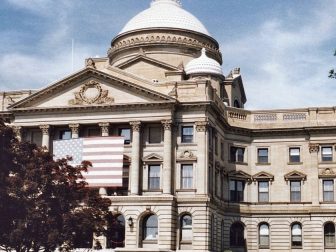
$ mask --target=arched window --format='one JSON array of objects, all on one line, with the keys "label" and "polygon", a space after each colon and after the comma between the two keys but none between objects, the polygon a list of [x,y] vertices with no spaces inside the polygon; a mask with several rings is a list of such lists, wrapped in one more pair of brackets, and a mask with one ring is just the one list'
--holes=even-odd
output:
[{"label": "arched window", "polygon": [[181,241],[187,242],[191,242],[193,240],[192,223],[192,217],[188,214],[186,214],[181,217]]},{"label": "arched window", "polygon": [[146,217],[143,222],[143,240],[145,241],[149,240],[150,241],[157,240],[158,238],[158,220],[156,215],[150,215]]},{"label": "arched window", "polygon": [[234,101],[234,107],[236,108],[240,108],[241,107],[239,102],[236,98]]},{"label": "arched window", "polygon": [[302,227],[300,223],[293,223],[291,227],[291,246],[294,247],[302,247]]},{"label": "arched window", "polygon": [[324,225],[324,240],[325,248],[335,248],[335,227],[334,223],[329,222]]},{"label": "arched window", "polygon": [[237,247],[242,247],[245,245],[244,230],[244,226],[241,224],[243,223],[235,222],[237,223],[232,224],[230,228],[230,246]]},{"label": "arched window", "polygon": [[269,248],[269,232],[269,225],[266,223],[261,223],[259,226],[259,247],[262,248]]},{"label": "arched window", "polygon": [[113,215],[111,214],[108,219],[107,238],[107,245],[106,243],[107,248],[111,248],[124,247],[125,235],[125,218],[121,215]]}]

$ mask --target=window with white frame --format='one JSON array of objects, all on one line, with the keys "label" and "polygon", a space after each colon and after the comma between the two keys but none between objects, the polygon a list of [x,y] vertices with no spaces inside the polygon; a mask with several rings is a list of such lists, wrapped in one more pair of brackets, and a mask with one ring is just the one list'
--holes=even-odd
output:
[{"label": "window with white frame", "polygon": [[193,187],[193,165],[191,164],[181,164],[181,189],[192,189]]},{"label": "window with white frame", "polygon": [[261,223],[259,226],[259,247],[262,248],[269,248],[270,240],[270,234],[269,225],[266,223]]},{"label": "window with white frame", "polygon": [[290,201],[293,202],[300,202],[301,200],[301,181],[290,181]]},{"label": "window with white frame", "polygon": [[181,129],[181,142],[184,143],[192,143],[193,141],[193,137],[194,131],[193,126],[182,126]]},{"label": "window with white frame", "polygon": [[291,227],[291,246],[294,247],[302,247],[302,227],[300,223],[293,223]]},{"label": "window with white frame", "polygon": [[300,148],[298,147],[293,147],[289,148],[289,162],[292,163],[299,163],[300,161]]},{"label": "window with white frame", "polygon": [[267,164],[269,161],[269,152],[268,148],[258,148],[257,152],[258,156],[258,163],[263,164]]},{"label": "window with white frame", "polygon": [[160,165],[149,165],[148,176],[148,189],[151,190],[156,190],[160,189],[160,172],[161,168]]},{"label": "window with white frame", "polygon": [[259,202],[269,202],[269,182],[267,181],[259,181],[258,184],[258,198]]},{"label": "window with white frame", "polygon": [[321,148],[321,161],[323,162],[328,161],[332,161],[333,159],[332,147],[330,146],[324,146],[322,147]]},{"label": "window with white frame", "polygon": [[323,201],[326,202],[333,202],[334,200],[334,181],[332,180],[323,180]]}]

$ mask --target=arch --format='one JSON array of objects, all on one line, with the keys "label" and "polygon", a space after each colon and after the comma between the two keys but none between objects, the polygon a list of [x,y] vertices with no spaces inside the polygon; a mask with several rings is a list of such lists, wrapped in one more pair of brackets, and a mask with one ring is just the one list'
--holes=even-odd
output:
[{"label": "arch", "polygon": [[232,224],[230,228],[230,246],[235,247],[244,247],[245,245],[244,229],[244,225],[240,222],[236,222]]},{"label": "arch", "polygon": [[181,242],[189,242],[191,243],[193,239],[192,224],[192,218],[191,214],[187,213],[186,213],[182,215],[181,215],[180,219],[181,237],[180,236]]},{"label": "arch", "polygon": [[259,245],[260,248],[269,248],[270,242],[270,231],[269,224],[265,222],[263,222],[258,225],[258,229]]},{"label": "arch", "polygon": [[291,246],[294,247],[302,247],[302,224],[298,222],[295,222],[291,224]]},{"label": "arch", "polygon": [[109,248],[113,248],[113,249],[118,247],[120,248],[124,247],[125,239],[125,219],[123,215],[122,214],[118,214],[116,215],[110,214],[108,217],[107,233],[106,238],[107,238],[106,243],[106,247]]},{"label": "arch", "polygon": [[324,225],[324,247],[327,248],[335,248],[335,224],[332,222],[326,222]]}]

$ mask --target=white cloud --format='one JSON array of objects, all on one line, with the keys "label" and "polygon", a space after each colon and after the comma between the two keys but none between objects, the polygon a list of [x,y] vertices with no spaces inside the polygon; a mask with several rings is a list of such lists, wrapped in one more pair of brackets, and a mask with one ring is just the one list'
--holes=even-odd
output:
[{"label": "white cloud", "polygon": [[296,26],[284,19],[280,20],[275,18],[271,18],[263,23],[254,31],[248,34],[244,34],[232,41],[227,41],[223,42],[224,67],[232,68],[238,65],[241,66],[248,100],[247,108],[283,108],[326,105],[330,106],[334,103],[333,98],[336,94],[336,90],[330,85],[335,81],[327,79],[327,74],[330,67],[332,48],[328,51],[323,51],[325,44],[335,39],[336,16],[333,14],[336,7],[336,1],[329,1],[329,5],[319,6],[322,7],[311,13],[310,21],[302,24],[298,23]]}]

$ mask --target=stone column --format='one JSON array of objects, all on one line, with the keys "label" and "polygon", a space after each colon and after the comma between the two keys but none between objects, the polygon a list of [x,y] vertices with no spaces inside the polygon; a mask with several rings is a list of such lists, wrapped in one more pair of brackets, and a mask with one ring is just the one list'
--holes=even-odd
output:
[{"label": "stone column", "polygon": [[134,122],[129,122],[132,127],[132,148],[131,169],[131,182],[130,180],[131,186],[131,194],[134,195],[139,195],[140,175],[140,136],[141,122],[138,121]]},{"label": "stone column", "polygon": [[40,128],[42,132],[42,147],[47,147],[45,148],[49,149],[49,141],[50,137],[49,133],[50,127],[49,125],[40,125]]},{"label": "stone column", "polygon": [[69,124],[69,128],[71,129],[72,134],[72,138],[74,139],[79,137],[79,126],[81,125],[77,124]]},{"label": "stone column", "polygon": [[20,126],[13,126],[13,130],[15,134],[17,139],[19,140],[17,141],[22,141],[22,127]]},{"label": "stone column", "polygon": [[207,175],[208,168],[208,164],[206,156],[207,148],[208,144],[207,143],[207,133],[206,135],[207,130],[208,122],[202,121],[200,122],[196,122],[196,129],[197,133],[196,137],[197,149],[198,149],[197,154],[197,180],[196,182],[197,194],[206,194],[207,192],[207,183],[213,183],[210,181],[208,181],[208,173]]},{"label": "stone column", "polygon": [[[102,137],[110,136],[109,135],[109,123],[98,123],[99,127],[101,127],[101,133]],[[105,196],[107,195],[107,189],[103,187],[102,187],[100,188],[99,189],[99,194]]]},{"label": "stone column", "polygon": [[163,193],[166,194],[171,194],[172,192],[172,128],[171,130],[172,124],[172,120],[166,120],[162,122],[164,130],[164,147],[163,168],[163,172],[162,176],[163,186]]},{"label": "stone column", "polygon": [[[318,157],[319,145],[317,144],[311,144],[313,143],[309,144],[310,160],[309,164],[310,164],[309,170],[310,170],[309,174],[308,179],[311,185],[309,186],[312,188],[311,193],[311,200],[313,205],[319,205],[319,181],[318,172],[319,174],[318,167]],[[303,189],[302,192],[304,191]]]}]

